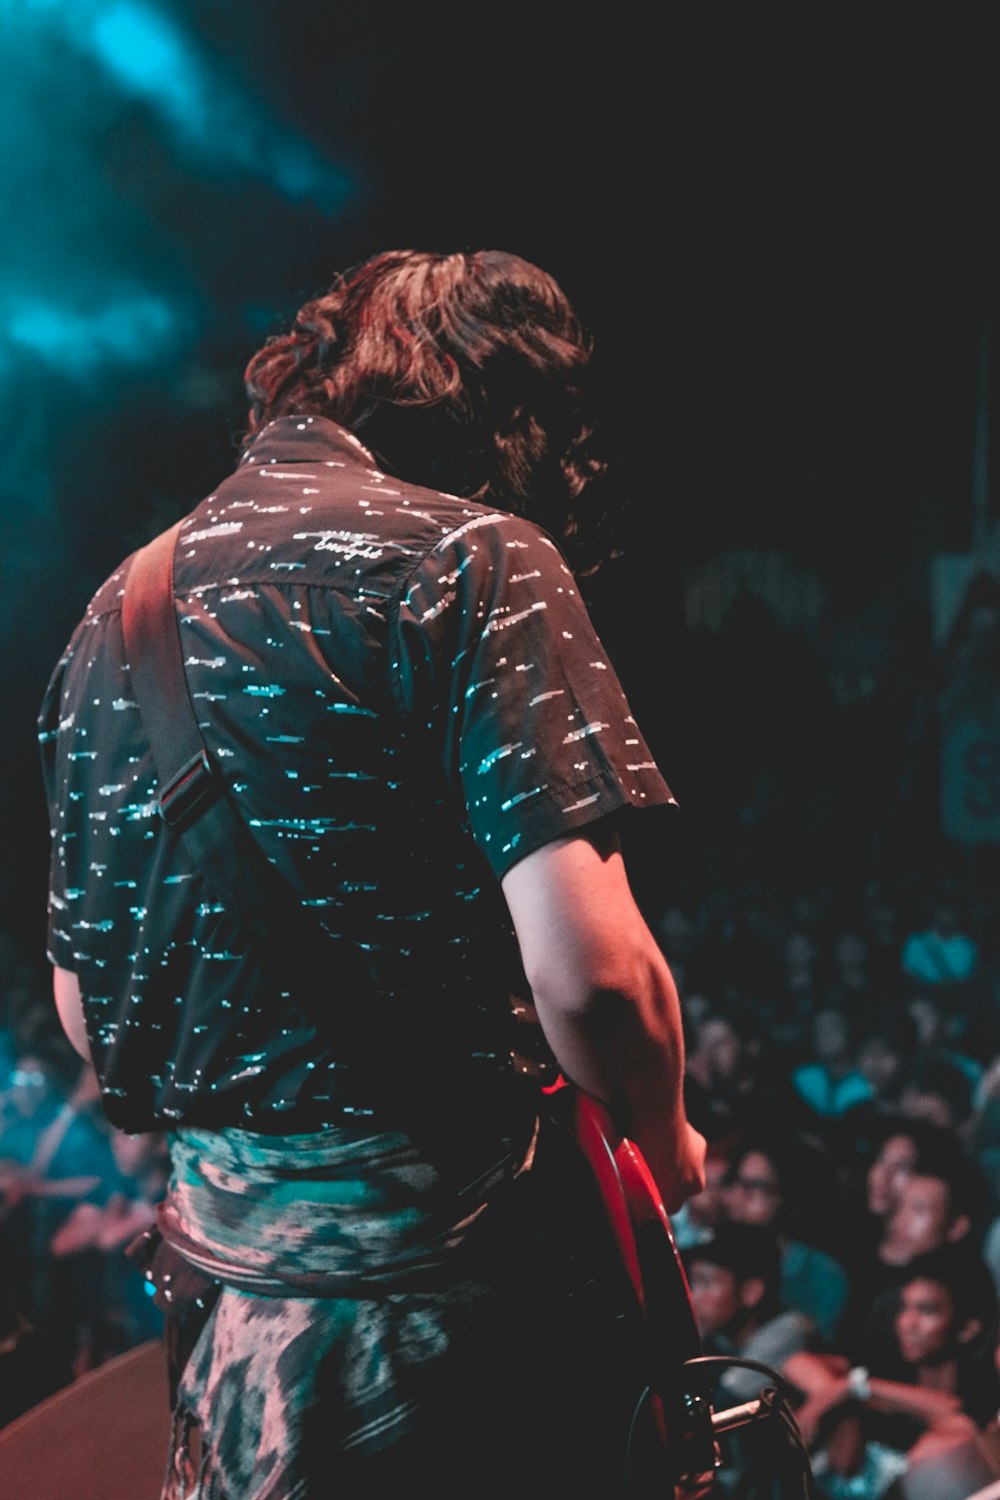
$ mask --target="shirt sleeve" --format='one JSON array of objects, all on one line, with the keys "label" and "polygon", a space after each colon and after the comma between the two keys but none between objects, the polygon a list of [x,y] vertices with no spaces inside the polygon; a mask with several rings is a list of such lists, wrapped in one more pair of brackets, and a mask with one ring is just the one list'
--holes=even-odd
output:
[{"label": "shirt sleeve", "polygon": [[61,700],[65,657],[63,657],[50,677],[37,720],[42,780],[50,825],[49,875],[47,911],[46,952],[50,963],[69,970],[74,970],[74,946],[65,915],[65,871],[63,853],[64,814],[60,808],[58,753],[62,717]]},{"label": "shirt sleeve", "polygon": [[427,553],[413,571],[398,614],[399,686],[408,714],[426,713],[435,730],[446,776],[463,803],[470,831],[498,878],[531,851],[619,809],[673,804],[674,799],[635,721],[621,685],[580,596],[575,579],[555,543],[534,524],[507,514],[482,515],[449,535]]},{"label": "shirt sleeve", "polygon": [[[793,1353],[816,1349],[820,1344],[817,1330],[810,1320],[794,1312],[786,1311],[776,1315],[753,1332],[741,1351],[742,1357],[765,1365],[780,1375],[784,1364]],[[740,1402],[753,1400],[770,1381],[758,1371],[733,1367],[725,1371],[719,1380],[728,1398]]]}]

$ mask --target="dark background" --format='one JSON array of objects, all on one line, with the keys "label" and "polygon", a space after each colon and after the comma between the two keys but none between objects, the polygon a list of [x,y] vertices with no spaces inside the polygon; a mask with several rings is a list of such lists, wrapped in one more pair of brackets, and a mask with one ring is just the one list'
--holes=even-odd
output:
[{"label": "dark background", "polygon": [[[243,419],[241,371],[252,351],[337,269],[386,246],[512,249],[554,272],[595,334],[604,373],[626,550],[589,592],[637,715],[682,805],[678,821],[638,844],[638,879],[694,897],[725,869],[860,882],[884,863],[970,857],[940,843],[932,708],[941,662],[929,580],[936,556],[991,555],[992,499],[972,485],[978,361],[997,301],[998,98],[989,13],[906,15],[729,8],[383,5],[349,7],[317,0],[127,0],[0,0],[4,85],[0,142],[2,458],[4,919],[31,953],[42,947],[47,835],[33,724],[49,671],[94,588],[123,555],[187,509],[231,467]],[[809,582],[820,603],[777,620],[753,586],[709,625],[692,603],[705,568],[742,552],[772,555],[789,596]]]}]

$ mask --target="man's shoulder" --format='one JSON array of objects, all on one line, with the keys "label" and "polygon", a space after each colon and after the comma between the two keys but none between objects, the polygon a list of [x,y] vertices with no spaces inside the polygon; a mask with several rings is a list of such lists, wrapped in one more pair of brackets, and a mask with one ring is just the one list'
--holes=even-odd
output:
[{"label": "man's shoulder", "polygon": [[463,567],[473,558],[499,558],[505,549],[524,548],[544,535],[534,523],[483,503],[388,475],[350,448],[318,449],[336,454],[333,458],[285,459],[271,450],[267,464],[242,463],[190,512],[178,537],[176,579],[180,589],[210,587],[216,583],[333,583],[337,588],[362,589],[402,582],[425,558],[446,560],[456,555]]},{"label": "man's shoulder", "polygon": [[790,1237],[786,1242],[783,1254],[783,1270],[786,1275],[823,1274],[838,1280],[846,1280],[846,1272],[842,1264],[835,1255],[821,1246]]}]

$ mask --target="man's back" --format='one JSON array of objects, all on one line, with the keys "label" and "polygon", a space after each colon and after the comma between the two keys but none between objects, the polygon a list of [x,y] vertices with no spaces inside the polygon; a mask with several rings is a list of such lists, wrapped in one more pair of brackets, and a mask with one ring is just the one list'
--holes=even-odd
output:
[{"label": "man's back", "polygon": [[[683,1036],[674,979],[628,888],[615,813],[673,802],[553,539],[571,534],[600,463],[588,449],[587,336],[552,278],[508,253],[389,251],[344,274],[251,359],[245,378],[250,405],[242,465],[179,528],[172,589],[187,682],[209,758],[254,839],[325,927],[323,957],[306,981],[294,954],[234,924],[221,886],[201,880],[180,832],[157,817],[159,788],[124,652],[120,605],[129,562],[103,587],[54,675],[41,722],[53,835],[50,941],[57,1009],[74,1047],[95,1061],[107,1115],[126,1129],[170,1128],[171,1174],[147,1268],[167,1313],[172,1385],[181,1406],[172,1454],[179,1487],[196,1487],[189,1423],[201,1430],[204,1484],[237,1499],[267,1477],[275,1500],[338,1488],[400,1491],[415,1476],[457,1496],[483,1468],[521,1484],[524,1453],[540,1455],[532,1494],[617,1472],[642,1369],[622,1343],[620,1267],[607,1274],[607,1226],[582,1230],[534,1132],[540,1086],[514,1064],[514,994],[529,995],[555,1062],[570,1081],[609,1104],[642,1150],[671,1210],[700,1184],[704,1144],[682,1108]],[[484,1113],[529,1124],[529,1132],[463,1194],[392,1106],[393,1084],[413,1079],[455,1140],[477,1142]],[[575,1262],[579,1246],[602,1262],[582,1278],[601,1304],[588,1315]]]},{"label": "man's back", "polygon": [[[126,1129],[173,1123],[247,1123],[263,1129],[311,1128],[372,1105],[364,1082],[351,1076],[352,1027],[383,996],[427,1020],[487,1083],[507,1072],[516,953],[500,894],[472,832],[502,872],[544,817],[570,828],[593,807],[571,789],[585,767],[575,741],[630,737],[624,698],[619,724],[607,724],[608,664],[583,621],[572,577],[551,541],[528,521],[385,477],[354,437],[328,420],[287,417],[261,433],[237,471],[196,508],[179,535],[173,572],[185,669],[206,744],[253,836],[341,943],[311,996],[293,992],[291,968],[278,961],[265,975],[177,841],[166,837],[155,815],[156,775],[124,661],[119,615],[126,564],[100,589],[57,674],[43,715],[50,780],[68,787],[54,846],[52,957],[80,976],[109,1108]],[[548,634],[562,618],[579,638],[584,658],[568,671],[566,641],[555,673]],[[638,768],[630,789],[608,776],[605,800],[660,795],[658,779]]]}]

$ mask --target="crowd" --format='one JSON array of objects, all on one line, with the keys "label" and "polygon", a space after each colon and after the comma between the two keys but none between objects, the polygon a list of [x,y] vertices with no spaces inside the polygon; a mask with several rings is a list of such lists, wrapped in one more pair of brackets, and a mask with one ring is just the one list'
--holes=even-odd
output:
[{"label": "crowd", "polygon": [[64,1039],[55,1014],[47,965],[23,954],[12,934],[0,938],[0,1298],[0,1427],[108,1359],[162,1333],[162,1318],[125,1253],[151,1223],[166,1179],[165,1138],[155,1135],[128,1136],[109,1127],[98,1101],[95,1078]]},{"label": "crowd", "polygon": [[[689,903],[646,899],[649,920],[677,978],[687,1031],[687,1112],[709,1141],[705,1187],[673,1219],[705,1352],[762,1363],[784,1381],[823,1500],[879,1500],[918,1466],[951,1461],[991,1440],[1000,1404],[998,1309],[1000,1303],[1000,950],[979,881],[921,879],[908,870],[904,879],[869,881],[853,892],[824,881],[787,892],[760,880],[708,891]],[[160,1334],[160,1317],[126,1251],[152,1221],[167,1169],[163,1137],[125,1135],[107,1126],[88,1073],[62,1038],[47,987],[48,975],[7,936],[0,945],[3,1004],[0,1021],[0,1424],[114,1355]],[[754,1500],[768,1496],[775,1441],[759,1422],[722,1438],[719,1491]],[[753,1367],[733,1365],[711,1379],[715,1409],[752,1398],[769,1383]]]},{"label": "crowd", "polygon": [[[717,1411],[778,1388],[794,1414],[823,1500],[900,1500],[919,1469],[931,1479],[923,1494],[959,1500],[1000,1473],[1000,1058],[996,934],[978,888],[953,879],[919,881],[911,870],[900,882],[872,882],[851,898],[827,886],[786,899],[768,888],[749,889],[690,911],[669,902],[657,914],[659,935],[680,982],[687,1030],[687,1097],[690,1116],[709,1140],[706,1186],[672,1221],[706,1354],[765,1364],[779,1383],[748,1365],[717,1366],[709,1397]],[[772,1496],[777,1449],[787,1436],[767,1417],[722,1437],[718,1489],[748,1500]]]}]

